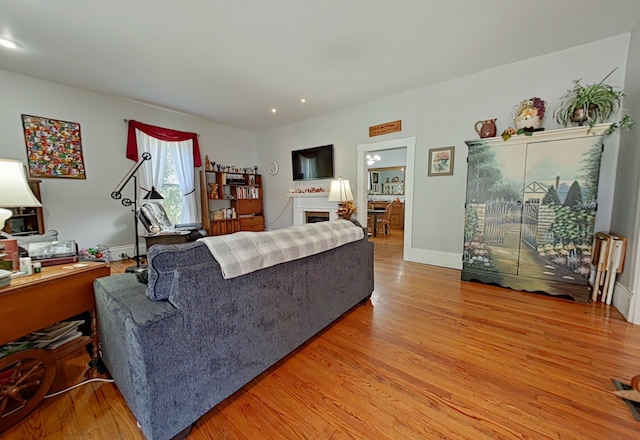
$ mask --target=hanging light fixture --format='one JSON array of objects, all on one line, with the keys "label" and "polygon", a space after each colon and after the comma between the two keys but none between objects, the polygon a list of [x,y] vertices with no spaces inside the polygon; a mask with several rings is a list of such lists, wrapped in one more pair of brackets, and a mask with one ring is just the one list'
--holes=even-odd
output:
[{"label": "hanging light fixture", "polygon": [[370,166],[381,160],[381,156],[380,156],[377,154],[373,155],[367,154],[366,159],[367,157],[367,164]]}]

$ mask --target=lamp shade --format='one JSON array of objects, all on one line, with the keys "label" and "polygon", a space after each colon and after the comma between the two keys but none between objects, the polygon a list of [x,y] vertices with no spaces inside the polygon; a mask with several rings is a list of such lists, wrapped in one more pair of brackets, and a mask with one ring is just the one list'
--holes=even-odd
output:
[{"label": "lamp shade", "polygon": [[0,207],[41,207],[42,205],[35,196],[29,187],[23,164],[19,161],[4,159],[0,159]]},{"label": "lamp shade", "polygon": [[9,207],[41,207],[41,204],[32,192],[28,184],[23,164],[19,161],[4,159],[0,159],[0,230],[4,227],[5,221],[13,215],[12,211],[2,208]]},{"label": "lamp shade", "polygon": [[4,228],[4,227],[6,220],[10,218],[13,214],[13,212],[7,209],[1,208],[0,209],[0,229]]},{"label": "lamp shade", "polygon": [[143,199],[148,200],[162,200],[163,196],[156,190],[154,186],[152,186],[151,191],[148,192],[143,198]]},{"label": "lamp shade", "polygon": [[354,199],[350,186],[349,180],[345,180],[341,179],[333,180],[332,179],[329,192],[328,201],[342,202],[349,201],[353,201]]}]

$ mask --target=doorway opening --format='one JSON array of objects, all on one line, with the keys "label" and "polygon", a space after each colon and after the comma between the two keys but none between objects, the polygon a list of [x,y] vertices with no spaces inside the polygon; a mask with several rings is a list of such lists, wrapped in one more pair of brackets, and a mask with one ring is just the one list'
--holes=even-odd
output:
[{"label": "doorway opening", "polygon": [[[416,137],[409,137],[394,140],[365,144],[361,144],[357,146],[357,161],[358,165],[357,188],[357,206],[367,206],[368,179],[369,177],[367,160],[366,155],[370,152],[406,148],[406,157],[404,195],[405,203],[404,234],[404,244],[403,259],[411,262],[412,224],[414,173],[414,163],[415,155]],[[358,222],[363,225],[367,224],[367,212],[363,209],[357,211]]]}]

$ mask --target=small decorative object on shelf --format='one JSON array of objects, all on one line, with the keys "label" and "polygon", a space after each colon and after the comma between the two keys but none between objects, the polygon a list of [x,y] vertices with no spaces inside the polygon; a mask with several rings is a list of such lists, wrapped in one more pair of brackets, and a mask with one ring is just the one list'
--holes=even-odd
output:
[{"label": "small decorative object on shelf", "polygon": [[209,190],[208,192],[210,201],[211,200],[215,200],[219,199],[219,187],[218,183],[213,182],[208,184],[209,186]]},{"label": "small decorative object on shelf", "polygon": [[543,100],[537,97],[533,97],[532,99],[521,101],[519,105],[514,106],[512,111],[515,125],[517,130],[524,129],[529,129],[529,131],[539,131],[543,130],[542,125],[547,103]]},{"label": "small decorative object on shelf", "polygon": [[297,194],[316,193],[321,193],[326,192],[328,191],[324,188],[320,187],[310,187],[306,188],[290,188],[290,193],[293,194]]},{"label": "small decorative object on shelf", "polygon": [[205,156],[205,171],[209,171],[211,172],[215,171],[216,162],[211,162],[208,157],[209,156]]},{"label": "small decorative object on shelf", "polygon": [[[490,119],[481,121],[477,121],[474,127],[475,130],[481,138],[488,138],[496,136],[497,129],[495,124],[496,118]],[[478,124],[482,124],[480,129],[478,129]]]}]

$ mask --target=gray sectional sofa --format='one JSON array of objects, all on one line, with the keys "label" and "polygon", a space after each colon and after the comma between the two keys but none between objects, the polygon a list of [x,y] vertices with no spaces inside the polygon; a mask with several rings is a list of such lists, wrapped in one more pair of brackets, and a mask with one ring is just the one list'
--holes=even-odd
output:
[{"label": "gray sectional sofa", "polygon": [[366,232],[364,238],[317,254],[279,264],[229,279],[223,277],[217,261],[203,242],[174,245],[157,245],[149,250],[149,285],[138,282],[134,274],[118,274],[96,280],[94,287],[103,360],[148,440],[163,440],[185,435],[195,421],[353,307],[367,299],[373,291],[373,244],[368,242]]}]

